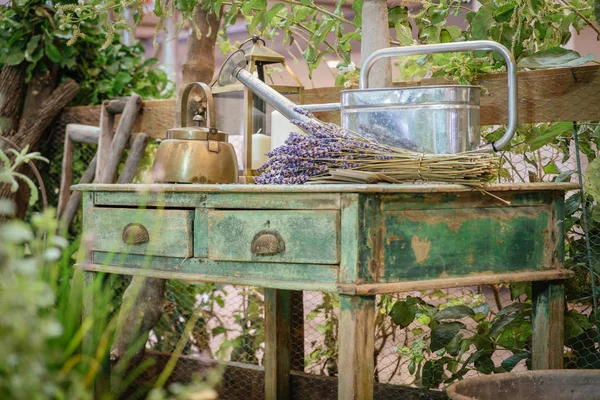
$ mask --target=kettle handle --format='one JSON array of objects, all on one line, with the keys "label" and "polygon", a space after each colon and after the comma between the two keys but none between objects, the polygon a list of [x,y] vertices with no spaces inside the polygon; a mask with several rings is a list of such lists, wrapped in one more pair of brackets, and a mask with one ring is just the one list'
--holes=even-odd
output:
[{"label": "kettle handle", "polygon": [[489,146],[475,150],[475,152],[485,152],[498,151],[510,142],[516,130],[517,124],[517,78],[515,61],[513,56],[507,48],[501,44],[490,40],[479,40],[473,41],[436,44],[413,46],[386,48],[375,51],[365,60],[360,73],[359,89],[364,89],[368,88],[368,80],[369,74],[375,62],[383,58],[388,58],[394,56],[407,56],[438,53],[471,51],[476,50],[494,50],[499,52],[506,62],[508,79],[508,124],[506,132],[497,142],[494,142]]},{"label": "kettle handle", "polygon": [[187,121],[187,106],[189,95],[193,87],[199,87],[203,92],[206,99],[207,116],[206,125],[209,128],[217,128],[213,125],[216,120],[215,116],[214,105],[214,101],[211,89],[208,85],[202,82],[192,82],[186,86],[182,94],[180,119],[180,123],[181,127],[186,127]]}]

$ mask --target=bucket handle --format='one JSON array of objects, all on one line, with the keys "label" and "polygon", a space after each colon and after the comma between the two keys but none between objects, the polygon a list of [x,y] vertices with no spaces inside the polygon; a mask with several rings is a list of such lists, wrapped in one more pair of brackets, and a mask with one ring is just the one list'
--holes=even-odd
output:
[{"label": "bucket handle", "polygon": [[193,87],[198,87],[203,93],[207,103],[206,108],[206,117],[207,115],[206,123],[206,127],[211,128],[215,128],[214,124],[216,123],[214,101],[211,89],[208,85],[202,82],[192,82],[186,86],[182,94],[181,106],[180,115],[180,127],[186,127],[187,123],[187,107],[189,95]]},{"label": "bucket handle", "polygon": [[507,48],[501,44],[488,40],[476,40],[478,41],[458,42],[402,47],[385,48],[375,51],[365,60],[360,73],[359,89],[364,89],[368,88],[368,80],[369,74],[376,61],[385,58],[396,56],[406,56],[452,52],[459,52],[479,50],[493,50],[498,52],[502,55],[507,65],[508,85],[508,124],[506,132],[499,140],[474,151],[475,152],[487,152],[498,151],[508,144],[513,137],[517,126],[517,78],[515,61],[513,56]]}]

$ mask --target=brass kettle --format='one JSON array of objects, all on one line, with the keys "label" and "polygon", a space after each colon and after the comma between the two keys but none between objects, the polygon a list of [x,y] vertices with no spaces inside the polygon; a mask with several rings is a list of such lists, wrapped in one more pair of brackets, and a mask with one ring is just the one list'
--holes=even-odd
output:
[{"label": "brass kettle", "polygon": [[[157,183],[173,183],[221,184],[238,183],[238,164],[234,147],[228,141],[228,135],[218,130],[214,125],[216,120],[212,92],[207,84],[199,82],[194,82],[186,86],[182,95],[180,128],[174,128],[167,131],[167,138],[160,143],[152,168]],[[206,127],[187,127],[187,104],[190,91],[195,86],[202,90],[206,101]]]}]

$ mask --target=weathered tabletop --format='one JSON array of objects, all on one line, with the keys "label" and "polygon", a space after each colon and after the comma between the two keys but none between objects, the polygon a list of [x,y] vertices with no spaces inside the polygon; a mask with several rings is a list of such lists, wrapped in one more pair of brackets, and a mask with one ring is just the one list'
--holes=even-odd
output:
[{"label": "weathered tabletop", "polygon": [[288,392],[289,356],[275,343],[289,343],[289,290],[316,290],[340,293],[340,341],[339,394],[340,399],[372,399],[375,294],[534,280],[533,343],[533,368],[558,368],[562,362],[562,280],[571,274],[563,268],[563,224],[564,192],[579,187],[568,183],[488,185],[483,192],[458,185],[302,185],[296,186],[216,185],[76,185],[73,189],[83,191],[84,232],[93,238],[90,259],[80,267],[90,273],[97,271],[164,278],[252,285],[265,288],[267,326],[265,364],[267,398],[285,398]]}]

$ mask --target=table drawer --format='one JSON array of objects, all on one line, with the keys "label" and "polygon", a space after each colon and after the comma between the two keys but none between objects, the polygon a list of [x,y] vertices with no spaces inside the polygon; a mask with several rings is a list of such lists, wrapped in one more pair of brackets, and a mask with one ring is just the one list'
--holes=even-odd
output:
[{"label": "table drawer", "polygon": [[93,235],[92,250],[108,252],[175,257],[193,257],[193,236],[192,231],[193,211],[189,210],[126,209],[108,208],[93,208],[87,211],[84,221],[84,233]]},{"label": "table drawer", "polygon": [[328,211],[246,211],[208,210],[208,236],[207,240],[208,258],[214,260],[304,263],[335,264],[339,263],[339,212],[334,210]]}]

